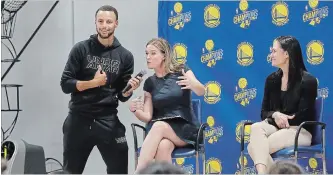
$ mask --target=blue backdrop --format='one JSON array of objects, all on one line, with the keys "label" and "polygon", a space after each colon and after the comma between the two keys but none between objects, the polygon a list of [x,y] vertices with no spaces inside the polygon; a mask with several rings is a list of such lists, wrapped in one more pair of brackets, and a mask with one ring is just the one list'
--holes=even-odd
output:
[{"label": "blue backdrop", "polygon": [[[333,88],[332,76],[333,56],[333,37],[329,33],[333,31],[333,15],[328,13],[333,9],[333,2],[313,0],[299,2],[261,1],[250,1],[243,0],[219,2],[215,1],[193,2],[159,1],[159,7],[158,28],[159,36],[168,40],[176,53],[176,58],[179,63],[185,62],[193,71],[197,77],[206,87],[206,93],[204,97],[193,97],[203,100],[203,119],[211,126],[206,133],[206,169],[207,173],[225,173],[230,174],[237,173],[240,167],[239,162],[240,152],[239,135],[239,123],[245,120],[260,121],[260,112],[265,78],[272,72],[276,70],[268,59],[269,49],[275,37],[282,35],[293,35],[298,39],[302,47],[304,61],[308,69],[319,81],[318,95],[325,97],[324,120],[327,124],[327,158],[328,172],[333,173],[332,167],[333,163],[333,109],[333,99],[329,95],[329,89]],[[321,160],[311,157],[301,159],[301,164],[308,172],[313,173],[322,171]],[[192,173],[195,168],[195,161],[191,159],[177,159],[175,163],[182,166]],[[247,172],[251,173],[254,169],[252,160],[247,156]],[[248,127],[246,131],[250,132]]]}]

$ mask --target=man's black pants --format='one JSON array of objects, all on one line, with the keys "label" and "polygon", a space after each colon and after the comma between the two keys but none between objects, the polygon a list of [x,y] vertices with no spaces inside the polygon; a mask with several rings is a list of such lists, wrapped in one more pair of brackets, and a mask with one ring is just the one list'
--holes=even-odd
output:
[{"label": "man's black pants", "polygon": [[107,167],[107,174],[128,174],[128,147],[125,135],[125,126],[119,121],[118,117],[112,117],[105,119],[92,119],[73,115],[69,115],[66,119],[63,126],[63,145],[64,153],[63,151],[64,170],[66,173],[75,174],[82,174],[89,156],[94,146],[97,146]]}]

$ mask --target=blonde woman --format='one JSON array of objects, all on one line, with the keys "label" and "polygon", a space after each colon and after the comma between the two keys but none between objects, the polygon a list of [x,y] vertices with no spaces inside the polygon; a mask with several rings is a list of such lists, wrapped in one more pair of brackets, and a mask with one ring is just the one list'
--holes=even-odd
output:
[{"label": "blonde woman", "polygon": [[133,100],[130,105],[130,109],[138,119],[148,124],[149,131],[143,143],[137,167],[138,172],[154,159],[158,161],[166,161],[171,163],[171,154],[175,147],[194,146],[199,126],[199,122],[194,115],[191,103],[191,90],[199,96],[204,95],[205,88],[196,78],[193,72],[187,67],[183,65],[178,65],[173,58],[170,46],[166,40],[160,38],[156,38],[148,42],[146,46],[146,54],[147,64],[149,69],[154,69],[155,73],[144,82],[144,99],[143,103],[138,101]]}]

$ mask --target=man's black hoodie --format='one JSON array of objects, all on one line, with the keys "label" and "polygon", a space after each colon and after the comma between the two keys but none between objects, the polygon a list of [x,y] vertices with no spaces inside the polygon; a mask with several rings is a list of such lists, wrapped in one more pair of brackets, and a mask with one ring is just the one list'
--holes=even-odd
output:
[{"label": "man's black hoodie", "polygon": [[[69,103],[70,114],[95,118],[106,118],[115,116],[118,112],[117,108],[118,106],[118,100],[123,102],[127,101],[130,97],[123,97],[122,92],[121,92],[127,84],[133,73],[134,65],[133,54],[122,46],[115,36],[111,46],[106,47],[99,42],[96,33],[95,35],[91,35],[89,39],[76,43],[70,52],[69,57],[63,72],[61,79],[61,87],[63,92],[67,94],[71,93],[71,99]],[[80,92],[76,87],[77,81],[88,81],[93,79],[100,64],[107,77],[107,83],[103,86],[85,90]]]}]

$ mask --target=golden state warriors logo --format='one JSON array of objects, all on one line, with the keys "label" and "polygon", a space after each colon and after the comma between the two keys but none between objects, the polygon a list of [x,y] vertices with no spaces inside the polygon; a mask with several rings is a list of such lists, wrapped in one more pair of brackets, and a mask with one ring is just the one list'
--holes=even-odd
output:
[{"label": "golden state warriors logo", "polygon": [[176,164],[180,166],[182,166],[184,164],[185,160],[185,158],[176,158]]},{"label": "golden state warriors logo", "polygon": [[217,27],[220,23],[220,9],[217,5],[213,4],[209,4],[211,5],[206,6],[204,10],[204,19],[205,23],[204,23],[207,27],[212,28],[213,28]]},{"label": "golden state warriors logo", "polygon": [[269,64],[271,61],[271,56],[270,58],[271,53],[271,49],[268,54],[266,59]]},{"label": "golden state warriors logo", "polygon": [[[254,88],[246,89],[246,88],[248,84],[247,80],[244,78],[240,78],[238,81],[238,87],[237,86],[235,87],[236,91],[234,95],[234,98],[235,102],[241,102],[239,103],[243,106],[247,106],[250,102],[252,99],[256,98],[256,88]],[[239,87],[242,90],[238,90],[238,88]]]},{"label": "golden state warriors logo", "polygon": [[[256,175],[257,173],[256,168],[253,166],[248,166],[248,160],[245,154],[243,158],[244,164],[244,172],[243,174],[252,175]],[[237,167],[238,170],[235,173],[235,175],[240,175],[242,174],[241,171],[242,160],[242,156],[240,156],[238,160]]]},{"label": "golden state warriors logo", "polygon": [[[246,167],[248,165],[248,161],[245,155],[243,158],[244,163],[244,167]],[[241,166],[242,162],[242,156],[240,156],[239,159],[239,163]]]},{"label": "golden state warriors logo", "polygon": [[208,81],[210,82],[206,83],[205,88],[204,101],[209,104],[216,104],[219,100],[220,102],[221,90],[221,86],[218,82],[214,81]]},{"label": "golden state warriors logo", "polygon": [[182,29],[184,27],[185,23],[189,23],[187,22],[191,21],[191,12],[182,13],[183,9],[183,5],[179,2],[176,2],[174,6],[174,11],[171,11],[171,15],[168,20],[168,25],[170,26],[174,26],[175,29],[178,30]]},{"label": "golden state warriors logo", "polygon": [[[322,97],[323,99],[328,98],[329,92],[329,91],[328,87],[323,87],[325,88],[318,88],[317,90],[317,97]],[[319,87],[320,83],[318,78],[316,78],[317,80],[318,87]]]},{"label": "golden state warriors logo", "polygon": [[271,12],[272,17],[272,21],[275,25],[279,26],[283,26],[284,25],[289,21],[288,16],[289,18],[289,13],[288,6],[285,2],[279,1],[273,5]]},{"label": "golden state warriors logo", "polygon": [[324,44],[318,40],[312,40],[314,41],[310,41],[307,45],[306,53],[307,55],[307,60],[310,64],[315,65],[321,64],[324,60],[323,55],[324,57]]},{"label": "golden state warriors logo", "polygon": [[240,27],[245,29],[249,27],[252,21],[256,20],[258,16],[258,10],[256,9],[251,11],[247,11],[249,6],[248,1],[246,0],[240,0],[239,7],[239,9],[243,12],[239,14],[238,15],[239,11],[237,7],[236,10],[236,14],[233,19],[234,24],[240,24]]},{"label": "golden state warriors logo", "polygon": [[183,169],[184,171],[190,173],[188,174],[193,174],[194,172],[194,166],[193,164],[185,165],[184,166],[185,160],[185,158],[176,158],[175,163]]},{"label": "golden state warriors logo", "polygon": [[269,55],[268,53],[267,59],[266,59],[269,64],[271,61],[270,53]]},{"label": "golden state warriors logo", "polygon": [[187,54],[187,48],[184,44],[180,43],[177,43],[173,46],[174,58],[177,62],[179,64],[184,64],[186,62]]},{"label": "golden state warriors logo", "polygon": [[[322,19],[326,18],[328,15],[329,9],[328,11],[328,6],[323,7],[321,8],[317,8],[319,3],[319,0],[308,0],[308,3],[309,4],[304,7],[307,12],[306,11],[303,15],[303,22],[307,22],[310,21],[309,24],[313,26],[320,23]],[[308,5],[311,7],[309,8],[313,9],[309,11]]]},{"label": "golden state warriors logo", "polygon": [[[203,53],[201,57],[201,61],[202,63],[206,63],[208,67],[212,67],[215,66],[217,61],[222,59],[223,54],[223,50],[222,49],[214,50],[214,41],[212,40],[207,40],[205,43],[205,48],[202,48],[202,51]],[[207,52],[205,51],[206,49],[207,51]]]},{"label": "golden state warriors logo", "polygon": [[[247,122],[251,122],[248,120],[244,120],[238,123],[237,124],[236,129],[235,133],[236,131],[236,139],[240,144],[241,140],[241,136],[242,126],[243,123],[249,121]],[[246,125],[244,129],[244,143],[248,143],[250,139],[251,127],[251,125]]]},{"label": "golden state warriors logo", "polygon": [[250,43],[246,42],[243,42],[239,44],[237,50],[237,63],[243,66],[248,66],[253,63],[253,47]]},{"label": "golden state warriors logo", "polygon": [[214,117],[212,116],[208,116],[207,119],[207,124],[209,125],[210,129],[205,131],[205,139],[207,139],[209,144],[217,143],[219,139],[219,138],[223,136],[223,128],[222,126],[218,126],[214,127],[215,123]]},{"label": "golden state warriors logo", "polygon": [[206,174],[222,174],[222,165],[220,160],[216,158],[212,158],[214,157],[210,158],[206,163],[206,168],[205,166]]},{"label": "golden state warriors logo", "polygon": [[[316,159],[314,158],[309,158],[308,162],[308,166],[305,167],[306,171],[310,174],[324,174],[320,171],[322,170],[317,169],[318,167],[318,163]],[[310,171],[309,169],[309,165],[311,169]]]},{"label": "golden state warriors logo", "polygon": [[314,158],[310,158],[308,162],[310,167],[313,169],[316,169],[318,165],[317,160]]},{"label": "golden state warriors logo", "polygon": [[[256,169],[253,165],[253,167],[247,167],[248,165],[248,160],[246,156],[245,155],[243,159],[244,163],[244,174],[252,175],[253,173],[253,175],[257,174]],[[238,169],[235,173],[235,175],[240,175],[241,173],[242,158],[240,155],[237,165],[237,169]]]}]

